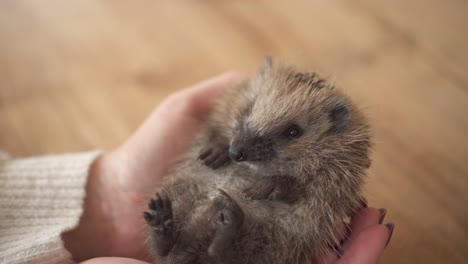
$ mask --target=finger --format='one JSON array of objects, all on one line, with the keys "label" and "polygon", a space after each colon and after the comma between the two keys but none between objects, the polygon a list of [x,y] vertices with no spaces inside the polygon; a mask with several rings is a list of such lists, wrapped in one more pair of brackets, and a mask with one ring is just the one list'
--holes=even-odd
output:
[{"label": "finger", "polygon": [[[149,192],[162,177],[186,149],[190,144],[203,119],[211,108],[214,98],[220,95],[230,82],[241,79],[243,75],[239,73],[226,73],[180,91],[169,96],[156,108],[131,137],[112,155],[112,159],[120,162],[113,162],[119,167],[115,170],[123,175],[118,183],[128,189]],[[138,181],[134,180],[133,175],[140,175]]]},{"label": "finger", "polygon": [[127,258],[109,257],[102,257],[98,258],[94,258],[80,263],[83,264],[150,264],[150,263],[134,259]]},{"label": "finger", "polygon": [[185,116],[188,115],[192,117],[199,117],[210,111],[213,105],[213,101],[218,98],[230,86],[246,78],[244,74],[236,72],[227,72],[188,87],[172,94],[163,100],[163,101],[152,115],[157,115],[166,116],[172,113],[177,112]]},{"label": "finger", "polygon": [[383,225],[374,225],[360,232],[350,245],[348,249],[344,253],[343,257],[336,262],[338,264],[375,264],[378,260],[382,254],[386,246],[388,239],[390,238],[391,232],[387,226]]},{"label": "finger", "polygon": [[358,236],[362,231],[369,227],[380,223],[382,218],[382,214],[384,217],[385,215],[381,209],[373,208],[364,208],[359,211],[352,219],[350,224],[351,232],[349,236],[342,245],[344,252]]},{"label": "finger", "polygon": [[246,79],[246,75],[241,73],[235,72],[228,72],[197,84],[185,90],[189,99],[192,103],[193,111],[193,115],[197,117],[202,117],[211,110],[214,101],[222,95],[227,88],[240,81]]}]

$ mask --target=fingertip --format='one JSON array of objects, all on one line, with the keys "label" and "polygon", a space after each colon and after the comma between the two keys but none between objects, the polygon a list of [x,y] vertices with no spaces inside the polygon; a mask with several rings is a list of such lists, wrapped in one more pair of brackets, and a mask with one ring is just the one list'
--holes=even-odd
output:
[{"label": "fingertip", "polygon": [[387,211],[385,208],[380,208],[379,211],[380,213],[379,222],[377,223],[382,224],[383,222],[383,221],[385,218]]},{"label": "fingertip", "polygon": [[237,80],[242,80],[247,78],[247,74],[243,72],[239,71],[227,71],[215,77],[215,78],[219,78],[221,82],[229,82]]},{"label": "fingertip", "polygon": [[374,225],[364,230],[353,240],[349,246],[349,248],[345,251],[343,257],[336,263],[349,264],[359,263],[362,264],[375,264],[378,260],[382,254],[390,237],[391,233],[389,229],[386,225]]},{"label": "fingertip", "polygon": [[382,217],[381,211],[376,208],[371,207],[367,208],[363,208],[352,218],[350,226],[351,232],[348,237],[342,245],[345,250],[349,247],[353,240],[355,240],[358,235],[364,230],[369,227],[373,225],[379,224],[379,222]]},{"label": "fingertip", "polygon": [[392,222],[386,224],[385,225],[387,228],[389,232],[389,236],[387,240],[385,248],[386,247],[387,247],[390,242],[390,241],[392,237],[395,226],[396,225]]},{"label": "fingertip", "polygon": [[232,83],[243,80],[247,78],[247,74],[237,71],[230,71],[223,73],[206,80],[205,80],[190,87],[189,90],[191,90],[194,95],[198,94],[205,95],[206,92],[213,91],[222,91]]},{"label": "fingertip", "polygon": [[192,107],[193,114],[196,116],[201,117],[205,114],[210,111],[213,105],[213,102],[217,99],[224,93],[226,89],[243,80],[247,79],[247,75],[244,73],[236,71],[229,71],[216,76],[207,80],[201,82],[192,86],[186,90],[182,91],[187,93],[187,97],[191,103]]}]

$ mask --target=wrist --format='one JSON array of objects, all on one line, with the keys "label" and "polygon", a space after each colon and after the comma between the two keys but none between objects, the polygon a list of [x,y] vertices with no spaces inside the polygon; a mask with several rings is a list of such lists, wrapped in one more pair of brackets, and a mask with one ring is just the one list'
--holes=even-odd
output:
[{"label": "wrist", "polygon": [[65,232],[62,236],[66,249],[70,252],[76,261],[80,261],[99,256],[109,256],[111,253],[111,241],[113,241],[114,229],[113,221],[111,213],[112,208],[107,199],[110,189],[104,178],[105,164],[107,156],[104,154],[97,158],[93,163],[90,168],[85,189],[86,195],[83,204],[83,211],[77,227],[69,231]]}]

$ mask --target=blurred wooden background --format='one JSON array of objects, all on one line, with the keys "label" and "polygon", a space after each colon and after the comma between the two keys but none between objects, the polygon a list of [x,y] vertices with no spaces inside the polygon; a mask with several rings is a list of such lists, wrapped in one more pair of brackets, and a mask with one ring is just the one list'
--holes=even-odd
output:
[{"label": "blurred wooden background", "polygon": [[267,53],[310,69],[314,69],[333,79],[363,106],[371,118],[377,143],[367,191],[371,205],[389,208],[387,220],[397,223],[393,239],[380,263],[466,263],[468,256],[468,81],[468,2],[463,0],[377,1],[373,0],[325,1],[118,1],[2,0],[0,4],[0,147],[16,156],[37,155],[54,152],[79,151],[98,148],[111,149],[124,140],[165,96],[178,89],[227,70],[253,71]]}]

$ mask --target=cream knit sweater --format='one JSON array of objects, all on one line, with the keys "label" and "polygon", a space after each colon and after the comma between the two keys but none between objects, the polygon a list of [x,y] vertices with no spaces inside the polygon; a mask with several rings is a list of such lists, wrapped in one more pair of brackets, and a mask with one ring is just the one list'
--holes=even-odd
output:
[{"label": "cream knit sweater", "polygon": [[0,153],[0,263],[73,263],[70,253],[65,249],[60,235],[65,231],[73,228],[77,225],[82,212],[82,206],[85,194],[85,186],[90,166],[99,153],[95,152],[10,160],[4,154]]}]

